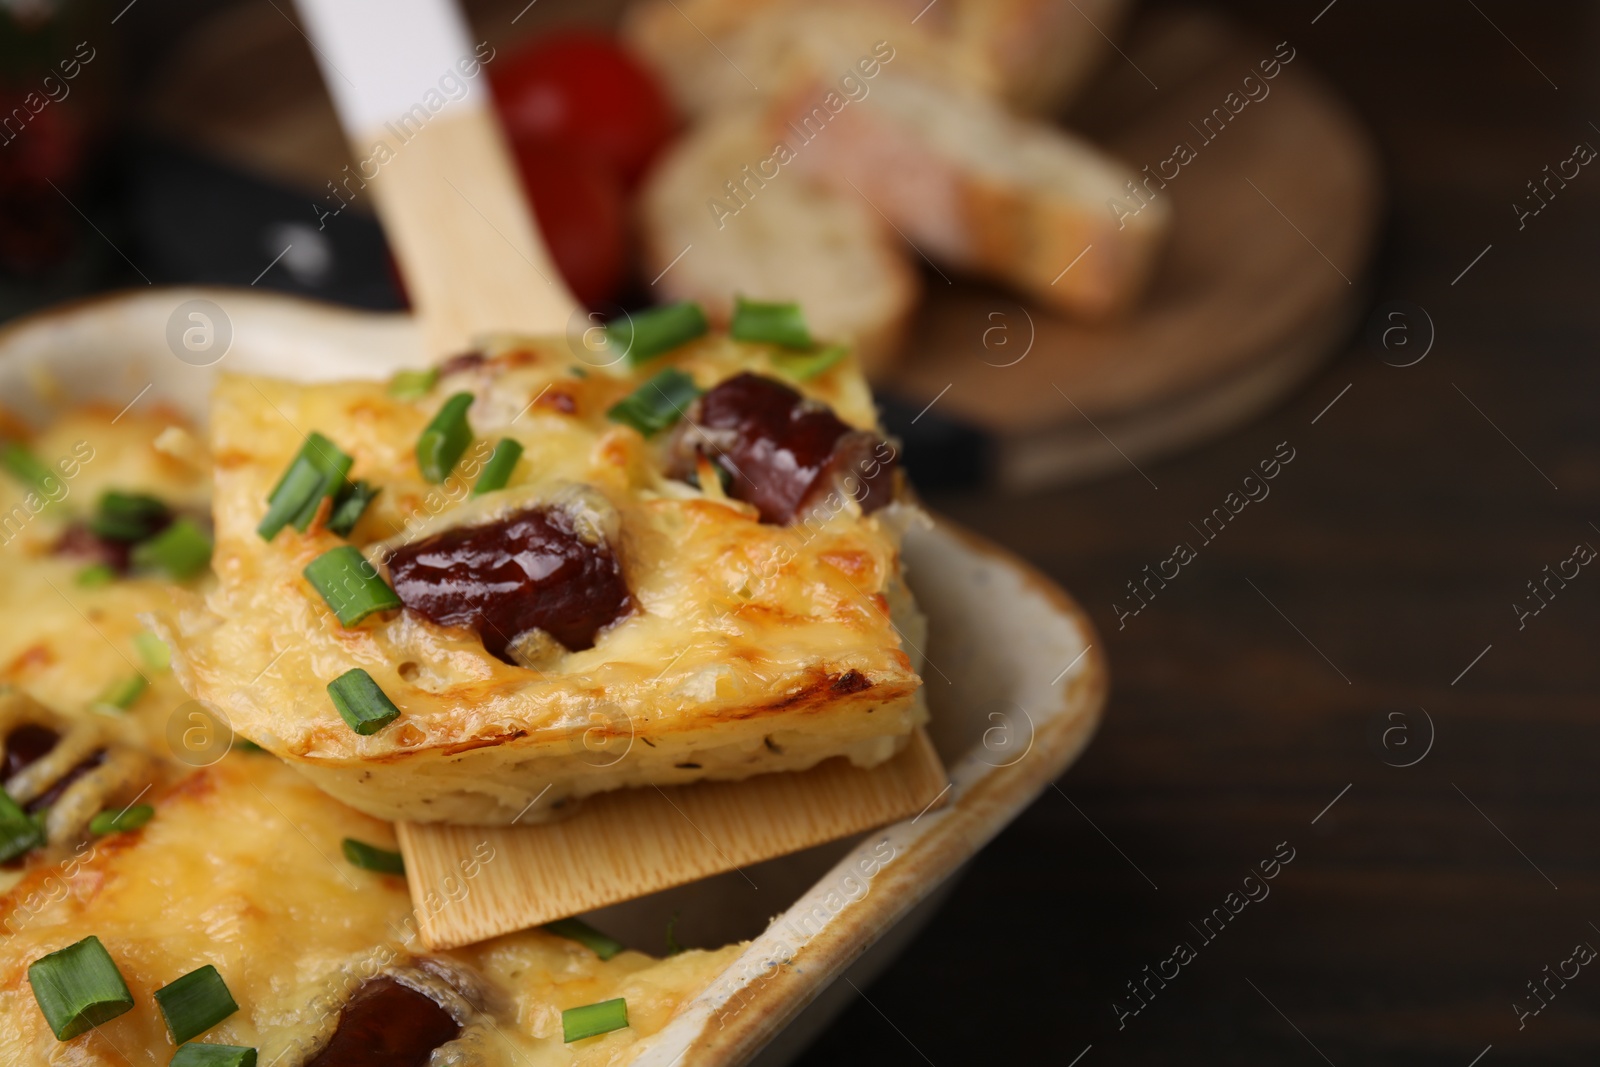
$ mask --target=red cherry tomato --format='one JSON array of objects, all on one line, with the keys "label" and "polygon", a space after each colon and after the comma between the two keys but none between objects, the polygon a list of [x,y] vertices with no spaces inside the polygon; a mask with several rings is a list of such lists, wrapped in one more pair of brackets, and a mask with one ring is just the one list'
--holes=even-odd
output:
[{"label": "red cherry tomato", "polygon": [[587,30],[568,30],[543,37],[491,67],[491,83],[505,126],[513,142],[557,140],[578,146],[584,153],[608,162],[631,188],[658,149],[670,138],[675,123],[664,94],[649,72],[609,35]]},{"label": "red cherry tomato", "polygon": [[513,150],[527,195],[532,202],[545,243],[570,288],[580,301],[591,306],[614,297],[623,281],[627,263],[625,199],[618,177],[608,164],[586,157],[577,146],[555,142],[513,142]]}]

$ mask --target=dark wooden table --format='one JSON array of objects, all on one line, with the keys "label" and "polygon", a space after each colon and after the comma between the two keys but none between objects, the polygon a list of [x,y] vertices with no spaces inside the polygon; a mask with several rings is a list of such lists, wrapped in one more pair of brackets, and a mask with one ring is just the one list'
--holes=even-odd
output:
[{"label": "dark wooden table", "polygon": [[[1214,5],[1292,45],[1342,89],[1374,130],[1390,169],[1392,201],[1385,248],[1368,276],[1374,306],[1410,302],[1386,351],[1354,331],[1347,350],[1279,412],[1199,452],[1155,465],[1096,484],[1028,498],[934,497],[935,507],[1031,557],[1077,595],[1100,627],[1115,681],[1104,728],[1081,761],[981,855],[929,930],[804,1057],[804,1064],[1322,1064],[1594,1064],[1600,1044],[1600,967],[1571,963],[1575,945],[1600,945],[1600,863],[1597,858],[1600,655],[1600,569],[1571,562],[1578,544],[1600,545],[1600,432],[1594,399],[1600,389],[1600,166],[1582,166],[1535,216],[1527,184],[1562,166],[1580,141],[1600,147],[1600,9],[1590,5],[1474,0],[1427,2],[1217,0]],[[1193,530],[1286,441],[1295,458],[1209,542]],[[168,30],[213,0],[171,0],[128,26],[146,36],[151,70]],[[1126,585],[1162,564],[1183,541],[1198,552],[1134,617]],[[1549,580],[1538,614],[1527,583]]]},{"label": "dark wooden table", "polygon": [[[808,1054],[803,1062],[1109,1064],[1593,1064],[1600,1053],[1600,966],[1579,967],[1574,946],[1600,946],[1599,778],[1600,571],[1574,559],[1575,546],[1599,543],[1600,166],[1585,166],[1521,224],[1513,205],[1537,206],[1526,184],[1560,167],[1581,141],[1600,149],[1597,8],[1481,0],[1418,4],[1263,2],[1223,5],[1299,48],[1346,93],[1377,133],[1393,182],[1387,243],[1369,278],[1375,305],[1402,299],[1426,311],[1437,340],[1419,364],[1387,366],[1361,336],[1294,400],[1257,425],[1183,458],[1156,464],[1098,484],[1020,499],[942,498],[934,506],[1032,558],[1081,599],[1101,629],[1115,679],[1105,726],[1080,763],[980,856],[932,927]],[[1208,544],[1191,530],[1284,441],[1296,458]],[[1198,556],[1121,627],[1113,604],[1136,606],[1125,589],[1185,540]],[[1381,354],[1399,364],[1420,354],[1428,327],[1417,311],[1397,321],[1413,345]],[[1285,842],[1293,857],[1270,882],[1244,881]],[[1229,903],[1240,909],[1206,938],[1195,927]],[[1185,941],[1194,958],[1168,962]]]}]

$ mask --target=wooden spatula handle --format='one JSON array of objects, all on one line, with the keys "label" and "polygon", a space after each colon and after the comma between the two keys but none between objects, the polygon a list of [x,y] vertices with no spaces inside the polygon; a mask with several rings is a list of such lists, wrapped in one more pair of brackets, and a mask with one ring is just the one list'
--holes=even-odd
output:
[{"label": "wooden spatula handle", "polygon": [[372,197],[399,263],[430,352],[439,357],[460,351],[479,335],[495,331],[562,332],[577,305],[548,254],[525,200],[490,102],[486,66],[496,56],[490,45],[474,45],[453,0],[296,0],[356,161],[354,169]]}]

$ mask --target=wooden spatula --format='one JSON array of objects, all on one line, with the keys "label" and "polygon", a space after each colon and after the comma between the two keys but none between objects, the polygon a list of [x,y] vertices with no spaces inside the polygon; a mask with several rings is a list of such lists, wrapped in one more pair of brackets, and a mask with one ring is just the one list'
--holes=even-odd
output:
[{"label": "wooden spatula", "polygon": [[[464,350],[481,334],[503,331],[563,333],[580,309],[560,278],[520,192],[489,100],[483,63],[493,52],[470,42],[464,22],[450,0],[298,0],[297,4],[354,154],[358,179],[331,175],[351,195],[371,194],[396,253],[430,354],[441,358]],[[611,904],[804,848],[917,814],[941,799],[946,774],[927,736],[920,732],[898,757],[868,772],[836,758],[805,772],[768,774],[738,782],[624,790],[591,799],[567,820],[543,826],[490,828],[400,824],[398,830],[421,936],[433,948],[453,947]]]}]

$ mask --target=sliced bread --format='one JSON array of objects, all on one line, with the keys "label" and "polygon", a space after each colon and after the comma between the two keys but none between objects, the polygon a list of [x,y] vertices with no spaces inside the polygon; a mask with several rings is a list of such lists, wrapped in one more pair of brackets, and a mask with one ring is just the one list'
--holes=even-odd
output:
[{"label": "sliced bread", "polygon": [[795,171],[795,152],[767,133],[760,108],[740,108],[717,114],[695,125],[653,169],[639,200],[646,275],[662,300],[693,299],[705,306],[713,321],[726,322],[738,293],[754,299],[799,301],[815,337],[852,342],[868,372],[882,369],[894,356],[919,292],[919,280],[893,234],[867,204],[847,189],[842,194]]},{"label": "sliced bread", "polygon": [[947,266],[1005,281],[1049,306],[1092,320],[1112,315],[1134,302],[1150,275],[1168,226],[1169,206],[1158,185],[1093,146],[1054,127],[1013,117],[986,96],[895,73],[885,73],[862,102],[846,102],[824,82],[796,90],[772,112],[773,131],[798,143],[793,168],[871,204],[922,254]]}]

